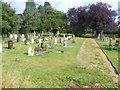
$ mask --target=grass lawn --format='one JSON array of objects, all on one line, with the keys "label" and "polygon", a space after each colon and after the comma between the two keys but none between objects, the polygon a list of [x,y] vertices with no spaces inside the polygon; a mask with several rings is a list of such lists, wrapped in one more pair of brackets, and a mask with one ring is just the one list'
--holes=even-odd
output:
[{"label": "grass lawn", "polygon": [[[71,43],[71,40],[67,41],[68,46],[74,46],[73,48],[69,47],[61,47],[59,44],[54,46],[55,47],[51,50],[62,50],[66,52],[62,53],[41,53],[42,56],[27,56],[27,50],[30,46],[34,48],[36,44],[26,45],[25,46],[23,42],[15,43],[15,49],[7,49],[7,44],[4,44],[3,42],[2,62],[3,66],[3,88],[6,87],[12,87],[17,88],[19,87],[24,88],[24,87],[28,88],[32,87],[31,88],[35,87],[36,88],[61,88],[59,87],[68,88],[69,86],[84,85],[85,85],[93,87],[97,87],[98,86],[95,86],[96,83],[100,83],[102,85],[98,87],[112,88],[117,87],[117,84],[112,81],[113,76],[108,75],[110,74],[105,74],[96,67],[95,68],[91,68],[87,67],[95,64],[94,60],[90,62],[86,62],[88,63],[86,65],[78,60],[77,61],[77,56],[79,52],[79,50],[85,39],[81,38],[73,38],[78,41],[75,43]],[[105,68],[105,72],[107,73],[110,71],[107,69],[103,66],[103,62],[100,62],[100,66],[103,70]],[[91,50],[94,48],[90,41],[87,45],[88,46],[90,45]],[[16,57],[17,58],[21,59],[19,61],[15,61]],[[97,52],[93,52],[96,56],[97,59],[98,54],[95,54]],[[92,51],[88,51],[88,53],[90,52]],[[99,61],[99,57],[98,59],[98,63]],[[47,40],[46,43],[48,43]],[[85,65],[86,67],[83,66]]]},{"label": "grass lawn", "polygon": [[120,73],[120,68],[118,67],[118,63],[120,63],[120,61],[118,61],[118,51],[120,54],[120,51],[116,50],[118,49],[112,50],[110,50],[108,44],[109,46],[109,42],[103,42],[102,40],[96,39],[96,41],[100,46],[109,59],[112,63],[118,72]]}]

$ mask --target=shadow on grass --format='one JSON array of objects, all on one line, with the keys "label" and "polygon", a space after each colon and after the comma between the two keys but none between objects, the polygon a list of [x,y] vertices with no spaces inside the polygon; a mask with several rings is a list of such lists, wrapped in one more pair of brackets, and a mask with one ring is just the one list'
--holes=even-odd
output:
[{"label": "shadow on grass", "polygon": [[26,55],[28,55],[28,53],[23,53]]},{"label": "shadow on grass", "polygon": [[101,47],[103,50],[114,51],[118,52],[118,48],[109,48],[109,46],[107,44],[106,47]]},{"label": "shadow on grass", "polygon": [[1,47],[4,49],[8,49],[8,47]]}]

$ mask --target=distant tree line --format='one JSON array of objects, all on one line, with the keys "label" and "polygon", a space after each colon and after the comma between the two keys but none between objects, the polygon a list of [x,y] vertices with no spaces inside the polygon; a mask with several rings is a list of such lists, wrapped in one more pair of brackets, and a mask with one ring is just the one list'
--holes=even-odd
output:
[{"label": "distant tree line", "polygon": [[[117,30],[117,25],[115,22],[115,18],[117,14],[114,10],[111,10],[111,6],[105,3],[101,3],[101,2],[98,3],[85,6],[81,6],[76,8],[73,8],[69,9],[67,13],[62,12],[57,10],[53,8],[49,2],[45,2],[43,6],[42,5],[36,6],[38,5],[34,2],[28,2],[30,1],[26,2],[26,6],[24,11],[23,14],[19,15],[15,13],[17,12],[9,6],[11,5],[3,2],[2,3],[2,32],[3,34],[18,33],[24,33],[24,34],[36,32],[40,33],[45,32],[53,32],[55,35],[57,31],[64,32],[74,33],[77,36],[81,36],[81,35],[86,33],[89,29],[90,30],[96,31],[96,34],[103,32],[111,32]],[[120,24],[120,22],[117,23]],[[119,17],[120,19],[120,16]]]}]

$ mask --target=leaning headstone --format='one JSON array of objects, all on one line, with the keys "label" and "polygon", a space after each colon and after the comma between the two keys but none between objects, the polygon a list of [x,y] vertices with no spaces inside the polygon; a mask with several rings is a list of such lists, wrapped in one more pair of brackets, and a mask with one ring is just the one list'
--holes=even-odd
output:
[{"label": "leaning headstone", "polygon": [[46,41],[48,41],[48,38],[45,38]]}]

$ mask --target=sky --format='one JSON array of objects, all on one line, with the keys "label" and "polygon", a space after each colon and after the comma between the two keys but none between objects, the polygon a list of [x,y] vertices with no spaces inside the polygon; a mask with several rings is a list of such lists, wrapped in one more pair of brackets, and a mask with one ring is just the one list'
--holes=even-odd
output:
[{"label": "sky", "polygon": [[[112,1],[108,0],[33,0],[39,5],[44,5],[44,2],[49,1],[53,8],[54,8],[61,11],[66,12],[67,12],[69,8],[77,7],[86,5],[98,2],[101,2],[109,4],[112,6],[112,9],[117,11],[118,7],[118,3],[120,0],[110,0]],[[27,0],[2,0],[5,2],[10,3],[11,7],[15,9],[17,14],[19,14],[23,13],[23,11],[25,8],[25,2],[27,2]]]}]

